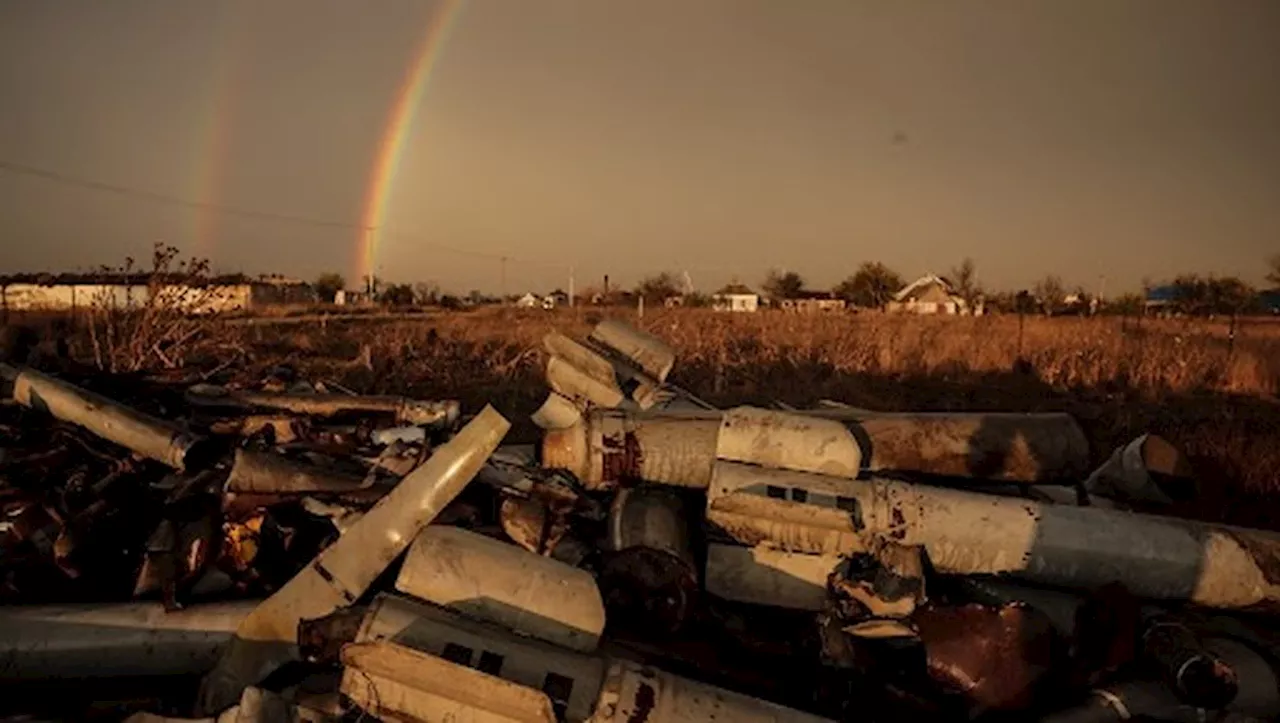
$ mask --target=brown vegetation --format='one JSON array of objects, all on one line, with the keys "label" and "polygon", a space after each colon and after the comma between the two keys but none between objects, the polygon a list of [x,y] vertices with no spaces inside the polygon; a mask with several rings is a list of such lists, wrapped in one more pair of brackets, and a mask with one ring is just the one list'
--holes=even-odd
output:
[{"label": "brown vegetation", "polygon": [[[1189,452],[1205,487],[1199,502],[1180,513],[1268,527],[1280,495],[1280,325],[1263,318],[1240,323],[1232,340],[1229,321],[1135,319],[1131,318],[907,317],[875,313],[858,315],[726,314],[695,310],[658,310],[637,323],[671,343],[680,357],[673,380],[712,402],[807,405],[825,398],[877,409],[1064,410],[1080,418],[1099,461],[1119,444],[1149,430],[1166,436]],[[489,401],[522,420],[543,398],[541,337],[551,328],[582,335],[602,312],[582,309],[554,312],[483,309],[469,312],[432,312],[415,318],[371,316],[295,323],[248,323],[244,320],[204,320],[201,332],[161,356],[141,347],[137,364],[122,360],[117,369],[181,367],[166,374],[223,369],[253,377],[269,366],[289,363],[305,377],[332,380],[357,391],[460,399],[470,411]],[[69,353],[92,364],[95,357],[90,334],[73,334]],[[635,311],[607,310],[633,321]],[[517,426],[517,434],[532,435],[528,424]]]}]

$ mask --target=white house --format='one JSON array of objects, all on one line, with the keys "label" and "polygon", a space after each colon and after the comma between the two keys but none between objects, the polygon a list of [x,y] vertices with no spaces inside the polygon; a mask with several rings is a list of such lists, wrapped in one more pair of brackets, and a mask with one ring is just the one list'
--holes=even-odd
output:
[{"label": "white house", "polygon": [[760,295],[743,284],[729,284],[712,296],[713,308],[718,311],[741,312],[756,312],[760,304]]},{"label": "white house", "polygon": [[886,311],[904,313],[957,315],[970,313],[967,302],[956,293],[950,282],[943,278],[929,273],[908,285],[894,295],[893,300],[886,305]]},{"label": "white house", "polygon": [[531,292],[527,292],[516,301],[515,305],[520,308],[537,308],[543,305],[543,299]]}]

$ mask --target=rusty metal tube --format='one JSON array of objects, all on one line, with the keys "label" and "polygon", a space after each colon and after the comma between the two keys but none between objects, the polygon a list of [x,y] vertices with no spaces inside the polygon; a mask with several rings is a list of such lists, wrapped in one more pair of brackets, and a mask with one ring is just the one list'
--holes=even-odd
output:
[{"label": "rusty metal tube", "polygon": [[189,435],[173,424],[150,416],[97,394],[31,369],[15,370],[7,367],[3,374],[13,379],[13,399],[23,406],[48,413],[56,418],[82,427],[102,438],[120,445],[143,457],[157,461],[179,470],[185,469],[188,454],[201,441],[199,437]]},{"label": "rusty metal tube", "polygon": [[76,679],[203,674],[214,667],[220,655],[233,639],[237,626],[257,606],[257,600],[202,604],[167,613],[161,603],[137,603],[85,605],[7,606],[0,609],[0,681]]},{"label": "rusty metal tube", "polygon": [[397,422],[404,424],[446,427],[456,422],[460,414],[460,405],[456,400],[426,401],[397,396],[326,394],[304,394],[242,390],[231,390],[220,387],[201,386],[193,389],[187,395],[188,401],[194,404],[210,406],[233,405],[286,411],[307,416],[328,417],[350,412],[380,413],[393,415]]},{"label": "rusty metal tube", "polygon": [[[944,573],[1006,575],[1041,584],[1067,588],[1092,588],[1119,580],[1140,597],[1193,602],[1206,607],[1245,610],[1275,610],[1280,602],[1280,534],[1121,511],[1055,505],[952,489],[880,480],[860,481],[719,462],[708,497],[710,511],[740,499],[762,500],[767,506],[750,513],[767,521],[770,509],[820,508],[848,516],[850,526],[860,535],[841,538],[859,549],[822,550],[837,554],[866,551],[866,542],[877,537],[906,545],[924,545],[935,568]],[[742,541],[748,544],[771,544],[767,538]]]},{"label": "rusty metal tube", "polygon": [[236,639],[201,687],[200,706],[206,713],[221,710],[232,704],[245,688],[256,683],[282,663],[297,657],[296,639],[299,620],[321,617],[356,601],[414,538],[471,481],[508,431],[510,423],[491,407],[487,407],[448,442],[436,449],[428,460],[404,478],[364,516],[285,585],[253,611],[237,630]]},{"label": "rusty metal tube", "polygon": [[570,470],[589,488],[605,488],[629,478],[688,487],[705,487],[716,458],[850,478],[866,471],[895,471],[1029,483],[1081,478],[1088,473],[1088,446],[1079,425],[1067,414],[884,413],[853,409],[823,409],[798,412],[784,412],[744,407],[731,410],[668,414],[648,414],[606,409],[591,410],[575,425],[548,431],[542,443],[543,466]]}]

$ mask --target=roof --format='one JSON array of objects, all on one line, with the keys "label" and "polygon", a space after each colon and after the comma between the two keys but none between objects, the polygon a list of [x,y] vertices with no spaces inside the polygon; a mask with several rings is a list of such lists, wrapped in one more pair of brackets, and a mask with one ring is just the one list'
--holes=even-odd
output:
[{"label": "roof", "polygon": [[955,295],[953,287],[945,278],[932,274],[926,274],[897,292],[894,296],[894,301],[902,301],[912,294],[911,293],[923,287],[936,284],[940,286],[949,294]]},{"label": "roof", "polygon": [[727,285],[719,290],[715,295],[759,295],[753,290],[744,284],[737,283]]},{"label": "roof", "polygon": [[790,300],[840,300],[831,292],[825,291],[803,290],[790,298]]}]

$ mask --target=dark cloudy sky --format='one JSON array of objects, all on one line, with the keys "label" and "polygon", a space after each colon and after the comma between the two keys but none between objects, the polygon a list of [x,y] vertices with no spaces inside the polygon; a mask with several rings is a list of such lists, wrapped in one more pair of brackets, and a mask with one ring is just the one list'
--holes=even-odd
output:
[{"label": "dark cloudy sky", "polygon": [[[1121,290],[1187,270],[1237,275],[1261,283],[1264,257],[1280,251],[1280,1],[1259,0],[465,0],[439,54],[403,150],[376,267],[391,280],[434,280],[453,290],[499,287],[499,256],[508,255],[507,290],[560,286],[572,265],[582,287],[606,273],[626,284],[648,271],[685,270],[704,289],[737,278],[755,283],[769,267],[793,268],[821,287],[835,283],[864,260],[881,260],[908,276],[944,270],[971,255],[988,286],[1014,289],[1055,271],[1070,283]],[[93,1],[0,0],[0,162],[187,200],[358,226],[378,144],[407,65],[436,13],[428,0]],[[312,276],[329,268],[350,274],[359,230],[219,215],[0,170],[0,271],[88,267],[145,254],[155,239],[206,255],[221,269]]]}]

